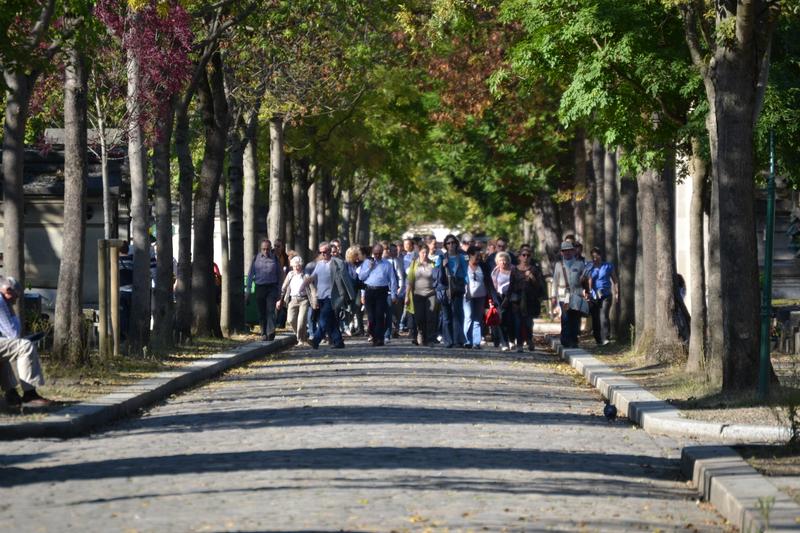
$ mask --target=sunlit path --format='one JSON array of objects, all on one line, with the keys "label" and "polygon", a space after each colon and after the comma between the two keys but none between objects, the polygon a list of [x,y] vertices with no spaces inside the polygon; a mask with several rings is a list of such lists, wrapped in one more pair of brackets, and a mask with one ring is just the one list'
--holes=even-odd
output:
[{"label": "sunlit path", "polygon": [[606,423],[599,398],[547,355],[529,353],[507,356],[493,350],[469,351],[416,348],[403,338],[379,350],[351,340],[346,350],[294,350],[281,360],[258,363],[173,399],[138,418],[122,422],[90,438],[67,441],[0,442],[0,516],[4,530],[13,531],[299,531],[540,530],[720,530],[723,524],[714,512],[696,504],[694,495],[678,477],[677,442],[655,439],[623,422]]}]

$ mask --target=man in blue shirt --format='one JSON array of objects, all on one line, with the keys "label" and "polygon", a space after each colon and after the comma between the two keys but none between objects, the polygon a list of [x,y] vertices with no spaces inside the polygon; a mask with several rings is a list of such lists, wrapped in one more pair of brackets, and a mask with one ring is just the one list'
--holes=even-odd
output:
[{"label": "man in blue shirt", "polygon": [[249,298],[249,290],[252,284],[255,283],[255,294],[259,316],[262,340],[273,340],[275,336],[276,320],[275,314],[277,301],[279,296],[284,274],[277,257],[272,251],[270,239],[262,239],[260,253],[255,256],[251,265],[247,280],[247,289],[245,293],[245,299]]},{"label": "man in blue shirt", "polygon": [[397,277],[393,265],[388,261],[383,259],[383,245],[375,244],[372,250],[372,257],[363,262],[359,270],[359,278],[365,285],[364,299],[369,322],[368,329],[374,346],[384,346],[384,335],[386,331],[386,317],[389,300],[393,303],[397,300]]},{"label": "man in blue shirt", "polygon": [[[21,337],[21,326],[19,317],[14,313],[13,306],[17,300],[23,293],[20,283],[12,277],[0,278],[0,337],[0,383],[4,392],[6,403],[11,406],[23,405],[31,407],[48,406],[51,402],[38,394],[35,387],[43,385],[44,380],[37,350],[32,341]],[[16,366],[17,373],[23,392],[21,398],[16,389],[17,380],[11,367]]]}]

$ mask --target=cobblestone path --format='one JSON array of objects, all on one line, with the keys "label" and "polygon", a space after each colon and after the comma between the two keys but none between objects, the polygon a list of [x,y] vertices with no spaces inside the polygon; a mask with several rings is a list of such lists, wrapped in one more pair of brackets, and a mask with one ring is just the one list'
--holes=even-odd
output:
[{"label": "cobblestone path", "polygon": [[725,530],[722,519],[704,504],[699,504],[678,474],[678,442],[654,438],[621,420],[610,425],[603,417],[600,397],[548,354],[509,355],[491,350],[469,351],[414,347],[402,339],[377,350],[352,341],[346,350],[292,350],[271,361],[261,361],[178,396],[136,418],[122,421],[90,437],[65,441],[46,440],[0,442],[0,523],[3,531],[529,531]]}]

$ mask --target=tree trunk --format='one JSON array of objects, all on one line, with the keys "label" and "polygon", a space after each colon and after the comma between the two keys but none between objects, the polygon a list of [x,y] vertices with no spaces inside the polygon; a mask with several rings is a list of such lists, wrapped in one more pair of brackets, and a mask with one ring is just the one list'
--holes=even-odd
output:
[{"label": "tree trunk", "polygon": [[316,256],[317,247],[320,242],[319,234],[318,211],[318,194],[319,186],[317,182],[312,181],[308,189],[309,230],[308,239],[308,247],[310,254],[309,260]]},{"label": "tree trunk", "polygon": [[294,159],[291,159],[293,180],[292,181],[292,192],[295,217],[295,229],[293,237],[293,248],[306,261],[308,257],[309,224],[307,190],[307,164],[301,160]]},{"label": "tree trunk", "polygon": [[179,217],[178,264],[175,289],[176,304],[175,311],[175,329],[181,341],[190,339],[192,318],[191,304],[192,282],[192,259],[191,254],[192,232],[192,190],[195,172],[191,151],[189,136],[189,123],[188,110],[184,107],[179,107],[176,114],[175,146],[179,164],[179,181],[178,185]]},{"label": "tree trunk", "polygon": [[284,225],[283,194],[284,168],[283,118],[279,115],[273,115],[269,122],[270,132],[270,169],[269,192],[268,233],[270,240],[283,239]]},{"label": "tree trunk", "polygon": [[636,343],[643,337],[645,318],[645,299],[644,270],[643,245],[642,243],[644,236],[641,232],[642,228],[642,197],[638,191],[643,185],[643,178],[641,174],[636,180],[637,186],[636,197],[637,229],[636,252],[635,277],[634,311],[635,315],[635,327],[634,336],[631,342]]},{"label": "tree trunk", "polygon": [[650,169],[640,174],[637,200],[640,209],[639,234],[642,245],[642,286],[643,290],[642,323],[641,327],[637,334],[637,349],[647,352],[648,359],[656,356],[655,352],[650,350],[657,325],[656,319],[657,297],[656,293],[657,273],[656,219],[655,212],[654,183],[657,178],[657,171]]},{"label": "tree trunk", "polygon": [[128,339],[128,350],[131,355],[143,355],[149,341],[151,309],[150,245],[148,232],[149,216],[145,152],[139,106],[141,105],[138,60],[131,51],[128,51],[127,64],[128,86],[127,109],[129,118],[128,127],[128,151],[131,192],[131,222],[133,242],[133,288]]},{"label": "tree trunk", "polygon": [[[718,265],[719,275],[708,280],[719,284],[715,291],[709,291],[709,309],[718,308],[722,316],[713,317],[709,312],[709,323],[714,325],[710,330],[719,330],[719,334],[709,337],[712,361],[722,360],[722,386],[725,391],[751,389],[756,385],[759,372],[759,321],[760,297],[754,205],[755,189],[754,183],[753,112],[755,81],[752,76],[750,61],[739,61],[720,54],[715,72],[714,94],[710,94],[709,134],[713,184],[711,202],[715,235],[720,240],[711,240],[719,246]],[[708,371],[715,372],[713,363]]]},{"label": "tree trunk", "polygon": [[357,216],[358,223],[357,240],[359,244],[368,245],[371,240],[371,212],[365,208],[363,204],[359,204],[358,209],[358,218]]},{"label": "tree trunk", "polygon": [[258,242],[258,226],[257,222],[258,212],[259,183],[258,170],[257,142],[258,138],[258,111],[253,111],[249,118],[245,132],[244,166],[243,170],[244,176],[244,197],[243,201],[244,239],[243,272],[248,271],[256,253]]},{"label": "tree trunk", "polygon": [[327,172],[323,174],[324,210],[324,216],[325,236],[326,240],[331,240],[338,237],[338,213],[339,213],[334,180],[333,175]]},{"label": "tree trunk", "polygon": [[65,145],[64,160],[64,222],[62,252],[59,270],[55,313],[53,355],[55,359],[78,365],[88,360],[86,345],[86,329],[82,311],[83,275],[86,224],[85,211],[87,171],[87,74],[83,54],[71,47],[67,52],[67,59],[65,67],[64,104]]},{"label": "tree trunk", "polygon": [[221,336],[216,303],[216,290],[213,272],[213,241],[216,200],[223,167],[229,119],[227,103],[224,89],[222,60],[219,52],[215,52],[211,59],[210,70],[198,86],[198,99],[203,118],[205,133],[204,151],[201,169],[194,197],[194,233],[192,289],[193,334],[203,336],[208,335]]},{"label": "tree trunk", "polygon": [[345,248],[352,241],[350,237],[351,231],[351,220],[353,208],[353,202],[354,196],[352,187],[345,187],[342,192],[341,207],[341,226],[340,231]]},{"label": "tree trunk", "polygon": [[637,193],[637,181],[631,177],[622,176],[620,181],[619,200],[618,272],[620,288],[619,315],[617,330],[617,340],[628,343],[632,340],[631,330],[635,327],[636,303],[637,242],[638,242],[636,197]]},{"label": "tree trunk", "polygon": [[110,239],[112,230],[112,215],[111,194],[109,180],[108,155],[108,147],[106,129],[106,125],[99,95],[96,93],[94,101],[97,117],[97,126],[100,145],[100,155],[103,205],[104,235],[104,239]]},{"label": "tree trunk", "polygon": [[605,153],[604,166],[604,196],[605,200],[604,213],[604,236],[605,238],[603,247],[606,260],[618,266],[618,253],[617,249],[618,243],[618,221],[619,197],[617,179],[617,150],[608,148]]},{"label": "tree trunk", "polygon": [[675,282],[676,278],[674,234],[675,230],[672,206],[674,202],[675,163],[675,151],[669,148],[663,172],[656,176],[653,189],[653,194],[655,205],[656,261],[657,265],[656,290],[656,312],[655,319],[657,325],[654,329],[655,348],[652,353],[660,361],[671,361],[683,355],[684,351],[675,319],[676,315]]},{"label": "tree trunk", "polygon": [[551,196],[547,193],[542,193],[536,197],[533,206],[533,219],[535,231],[538,236],[538,251],[541,257],[541,266],[544,273],[548,275],[553,274],[553,267],[558,260],[560,251],[561,235],[561,228],[559,224],[559,219],[557,215],[557,207]]},{"label": "tree trunk", "polygon": [[231,303],[230,299],[231,283],[229,271],[230,260],[227,203],[227,186],[226,179],[223,177],[220,181],[218,189],[218,205],[220,234],[221,254],[219,266],[221,277],[220,306],[220,328],[224,336],[229,336],[231,332],[230,327],[230,311]]},{"label": "tree trunk", "polygon": [[576,235],[574,207],[572,202],[561,202],[554,205],[558,219],[558,225],[561,229],[561,235],[571,234]]},{"label": "tree trunk", "polygon": [[228,268],[229,288],[229,312],[228,327],[231,334],[246,331],[244,300],[245,264],[243,210],[243,201],[244,149],[246,140],[241,137],[240,129],[232,129],[232,135],[230,141],[228,178],[229,190],[228,194],[229,262]]},{"label": "tree trunk", "polygon": [[597,191],[594,167],[592,163],[592,143],[587,138],[584,145],[584,160],[586,161],[585,172],[587,182],[584,216],[584,238],[583,242],[585,249],[590,249],[596,241],[596,236],[595,232],[596,224],[596,201]]},{"label": "tree trunk", "polygon": [[692,185],[692,195],[690,209],[690,238],[691,306],[692,312],[691,331],[688,356],[686,368],[688,372],[700,372],[705,367],[706,337],[706,294],[705,271],[705,241],[704,237],[705,199],[707,170],[705,161],[700,152],[700,140],[694,136],[691,140],[692,151],[690,165]]},{"label": "tree trunk", "polygon": [[157,352],[163,352],[172,348],[175,317],[175,311],[173,303],[173,266],[174,254],[172,240],[172,209],[170,161],[171,157],[171,143],[175,109],[175,98],[173,97],[163,115],[156,124],[158,129],[153,150],[153,177],[155,197],[156,239],[156,256],[157,260],[155,282],[153,293],[153,329],[150,346]]},{"label": "tree trunk", "polygon": [[575,234],[577,239],[582,242],[585,242],[585,218],[587,198],[587,181],[586,162],[585,139],[585,131],[580,127],[576,132],[576,136],[573,147],[575,172],[574,185],[573,205]]},{"label": "tree trunk", "polygon": [[284,223],[283,240],[285,245],[285,249],[289,249],[291,244],[295,239],[295,219],[293,195],[294,177],[291,172],[292,168],[288,157],[284,157],[284,177],[282,185],[282,192],[284,215]]},{"label": "tree trunk", "polygon": [[[7,89],[6,95],[2,161],[4,181],[3,186],[3,217],[4,239],[3,272],[5,276],[15,277],[25,288],[24,252],[24,207],[23,174],[25,147],[25,131],[28,118],[30,100],[36,77],[18,72],[6,70],[3,74]],[[22,316],[23,299],[21,297],[14,306],[16,315]]]},{"label": "tree trunk", "polygon": [[593,172],[595,180],[595,231],[594,240],[589,247],[603,247],[605,243],[605,207],[606,203],[605,194],[605,149],[599,140],[595,139],[592,146],[592,158]]}]

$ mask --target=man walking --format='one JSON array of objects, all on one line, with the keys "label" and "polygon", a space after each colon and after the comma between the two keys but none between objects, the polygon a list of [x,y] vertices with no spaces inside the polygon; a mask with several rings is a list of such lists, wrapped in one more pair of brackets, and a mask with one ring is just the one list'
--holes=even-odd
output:
[{"label": "man walking", "polygon": [[389,261],[383,259],[383,245],[375,244],[372,250],[372,257],[362,264],[359,271],[359,278],[365,285],[365,302],[369,323],[369,332],[374,346],[384,346],[384,335],[386,331],[386,320],[387,308],[390,301],[395,304],[397,292],[397,278],[392,265]]},{"label": "man walking", "polygon": [[319,311],[317,327],[313,335],[309,340],[312,348],[317,349],[324,335],[328,336],[333,348],[341,349],[345,347],[339,327],[338,313],[355,299],[355,292],[345,264],[341,259],[332,257],[330,243],[324,242],[319,245],[320,256],[311,275],[304,282],[303,287],[310,283],[315,283],[317,293],[316,306]]},{"label": "man walking", "polygon": [[[247,288],[255,281],[255,294],[258,310],[261,330],[262,340],[273,340],[275,336],[276,319],[275,315],[277,302],[284,275],[283,271],[277,257],[272,251],[271,241],[264,238],[261,242],[260,252],[255,256],[251,265],[247,280]],[[250,296],[247,290],[245,294],[246,299]]]},{"label": "man walking", "polygon": [[[561,315],[561,344],[566,348],[574,348],[578,346],[578,339],[582,314],[579,306],[584,295],[582,284],[582,279],[586,266],[585,262],[575,257],[575,248],[572,242],[564,241],[561,245],[562,260],[555,265],[552,287],[551,301],[553,308],[559,308]],[[588,302],[585,308],[588,312]]]}]

